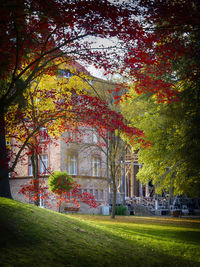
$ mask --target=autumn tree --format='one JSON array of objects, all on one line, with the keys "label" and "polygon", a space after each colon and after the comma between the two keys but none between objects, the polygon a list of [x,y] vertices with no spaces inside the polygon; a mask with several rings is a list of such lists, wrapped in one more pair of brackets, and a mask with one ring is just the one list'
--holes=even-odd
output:
[{"label": "autumn tree", "polygon": [[[75,93],[79,94],[83,93],[83,89],[87,89],[87,83],[82,80],[86,77],[86,75],[78,71],[72,66],[61,65],[56,76],[45,75],[33,81],[23,94],[24,102],[23,108],[19,108],[19,104],[13,105],[9,108],[6,117],[6,127],[7,135],[12,141],[12,148],[10,151],[10,167],[9,171],[14,171],[16,164],[20,161],[20,157],[23,160],[25,156],[30,157],[33,173],[33,184],[35,187],[35,204],[39,204],[39,179],[41,175],[39,168],[39,161],[41,162],[40,154],[48,147],[49,143],[55,143],[56,145],[57,140],[66,129],[67,125],[74,124],[76,120],[71,111],[71,95]],[[75,73],[72,77],[68,78],[69,74]],[[45,170],[45,174],[51,171],[49,170]],[[46,141],[41,143],[41,138]]]},{"label": "autumn tree", "polygon": [[[48,1],[33,1],[21,0],[19,1],[2,1],[1,16],[1,91],[0,95],[1,119],[0,126],[1,154],[0,158],[2,175],[1,184],[1,195],[10,196],[8,183],[5,141],[5,127],[4,116],[8,107],[16,102],[23,106],[23,93],[30,84],[36,77],[46,73],[54,74],[58,64],[62,61],[68,63],[73,59],[83,61],[87,64],[94,63],[96,67],[103,67],[109,73],[116,71],[131,79],[136,81],[136,89],[138,93],[150,92],[155,95],[159,101],[169,102],[177,100],[177,91],[172,88],[173,65],[171,61],[179,59],[184,55],[199,55],[197,46],[199,23],[193,18],[200,13],[195,1],[189,6],[186,1],[167,1],[166,3],[158,1],[138,0],[136,5],[128,1],[117,2],[113,1],[58,1],[54,0]],[[97,40],[103,40],[110,39],[109,49],[103,45],[97,47]],[[182,16],[186,7],[192,12],[192,16]],[[191,31],[193,35],[193,42],[187,41]],[[194,43],[197,50],[192,49]],[[59,63],[54,59],[59,59]]]},{"label": "autumn tree", "polygon": [[[103,152],[107,161],[103,163],[107,165],[107,170],[108,180],[111,191],[111,197],[112,205],[111,218],[115,218],[115,210],[117,198],[117,191],[120,185],[120,178],[121,164],[126,147],[125,136],[127,141],[132,144],[138,142],[142,146],[146,145],[144,138],[143,132],[138,129],[134,127],[130,127],[127,120],[125,118],[121,113],[121,106],[119,105],[119,101],[123,94],[126,99],[127,86],[128,87],[125,83],[114,81],[108,81],[100,79],[93,77],[93,82],[91,86],[92,88],[89,87],[88,94],[87,98],[92,100],[88,101],[88,108],[90,111],[91,117],[90,115],[89,119],[95,115],[99,117],[99,122],[93,122],[89,124],[94,132],[98,136],[96,142],[84,143],[79,144],[83,149],[87,148],[97,149]],[[96,103],[95,113],[93,113],[93,107],[92,102]],[[102,121],[102,117],[103,117],[105,121]],[[98,95],[98,98],[95,96]]]},{"label": "autumn tree", "polygon": [[[128,54],[123,52],[134,49],[134,40],[139,38],[145,34],[135,17],[136,13],[136,8],[128,4],[104,1],[42,1],[38,0],[34,1],[20,0],[15,1],[2,1],[0,10],[1,18],[0,22],[1,26],[1,88],[0,99],[1,115],[0,120],[1,160],[1,196],[10,197],[7,169],[5,138],[5,127],[4,116],[9,106],[18,102],[21,108],[23,105],[23,93],[35,78],[45,73],[54,74],[57,66],[62,61],[68,63],[73,59],[85,61],[88,64],[94,63],[98,66],[104,67],[109,72],[115,69],[119,69],[124,63],[124,57]],[[113,38],[114,45],[109,45],[110,49],[104,46],[100,47],[96,46],[98,38],[103,39]],[[150,45],[143,39],[143,47]],[[60,58],[59,63],[54,60]],[[120,54],[119,49],[122,51]]]},{"label": "autumn tree", "polygon": [[[141,128],[151,143],[150,149],[141,149],[139,155],[140,163],[144,164],[138,175],[144,182],[152,179],[157,186],[165,189],[174,188],[174,193],[192,195],[199,195],[199,157],[197,157],[200,148],[199,139],[200,132],[199,123],[200,114],[199,101],[199,51],[199,22],[197,18],[200,12],[199,7],[196,1],[169,1],[165,2],[155,1],[141,1],[148,15],[149,30],[157,34],[154,52],[158,60],[152,61],[146,61],[140,81],[136,81],[130,94],[132,98],[128,101],[130,105],[126,106],[127,102],[123,104],[124,111],[136,126]],[[154,94],[155,89],[158,93],[157,85],[160,85],[161,90],[158,99],[160,103],[168,103],[168,105],[164,104],[159,104],[155,101]],[[169,95],[168,89],[170,89],[172,98],[164,97],[163,93]],[[146,95],[137,96],[136,92],[142,94],[146,90]]]},{"label": "autumn tree", "polygon": [[[19,109],[19,105],[11,106],[7,112],[6,119],[7,130],[10,138],[15,139],[14,145],[18,148],[16,155],[12,155],[13,159],[11,169],[13,169],[19,159],[22,149],[26,148],[24,156],[30,156],[33,170],[34,201],[37,206],[39,203],[39,194],[40,190],[39,179],[41,175],[39,171],[40,152],[51,142],[55,142],[60,137],[62,133],[68,130],[68,126],[83,124],[97,129],[102,135],[108,149],[105,155],[109,157],[110,172],[113,188],[114,204],[116,201],[116,183],[117,171],[119,171],[119,156],[120,158],[119,142],[123,143],[119,137],[120,132],[126,133],[131,139],[136,137],[142,136],[142,132],[134,128],[128,127],[123,121],[123,117],[117,112],[113,110],[114,106],[116,111],[115,98],[112,93],[116,90],[116,86],[113,82],[112,88],[109,93],[106,88],[99,90],[99,96],[95,97],[87,94],[91,89],[91,85],[86,80],[87,76],[74,70],[72,78],[66,78],[63,72],[68,72],[69,68],[65,70],[63,65],[62,75],[52,76],[44,75],[33,82],[23,95],[24,99],[24,107]],[[93,95],[97,93],[93,83],[92,88]],[[40,142],[40,137],[45,137],[45,143]],[[49,133],[41,131],[45,127]],[[110,98],[109,103],[104,100]],[[113,204],[113,209],[116,206]],[[107,95],[104,93],[107,91]],[[67,142],[70,140],[64,140]]]},{"label": "autumn tree", "polygon": [[[139,156],[140,163],[144,165],[137,176],[143,181],[152,180],[159,190],[162,188],[168,190],[173,187],[174,193],[191,195],[192,196],[199,195],[199,157],[197,157],[200,148],[199,137],[200,133],[199,122],[200,117],[199,80],[199,69],[200,65],[199,54],[199,22],[197,18],[200,13],[199,6],[196,1],[168,1],[164,2],[156,1],[153,2],[144,0],[140,2],[146,8],[144,12],[148,13],[149,30],[157,34],[157,40],[154,51],[159,61],[154,61],[152,65],[147,62],[143,70],[143,74],[146,78],[146,84],[144,79],[135,83],[130,93],[132,98],[123,104],[124,115],[129,117],[136,126],[141,128],[151,143],[150,149],[140,149]],[[169,86],[173,92],[174,97],[170,99],[165,98],[161,99],[157,102],[153,95],[153,90],[159,83],[163,93],[163,82]],[[136,92],[140,94],[145,87],[146,95],[137,96]]]}]

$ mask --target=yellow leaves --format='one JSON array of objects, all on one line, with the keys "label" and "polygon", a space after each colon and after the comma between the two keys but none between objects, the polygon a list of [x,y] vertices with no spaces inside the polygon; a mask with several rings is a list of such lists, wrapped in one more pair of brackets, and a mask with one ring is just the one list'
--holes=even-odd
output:
[{"label": "yellow leaves", "polygon": [[47,89],[54,89],[58,87],[57,84],[58,86],[58,81],[55,76],[43,75],[39,83],[39,87],[44,90]]},{"label": "yellow leaves", "polygon": [[91,87],[88,84],[88,83],[78,76],[72,76],[69,80],[66,86],[66,89],[71,90],[69,91],[74,90],[75,90],[78,95],[83,94],[83,91],[87,90]]},{"label": "yellow leaves", "polygon": [[[72,108],[70,105],[71,97],[74,92],[79,95],[85,94],[87,89],[90,87],[87,81],[88,77],[84,74],[76,71],[74,65],[69,62],[69,64],[62,62],[67,59],[59,59],[53,63],[59,65],[58,74],[60,70],[60,75],[54,76],[44,74],[33,81],[30,86],[24,93],[24,106],[18,111],[18,105],[11,106],[6,116],[6,128],[9,136],[14,136],[23,142],[30,133],[32,128],[47,127],[48,129],[48,133],[53,136],[59,136],[62,132],[64,120],[66,124],[67,119],[73,120],[74,116],[70,111]],[[69,76],[62,74],[66,72],[71,74]],[[26,66],[22,66],[24,69]]]}]

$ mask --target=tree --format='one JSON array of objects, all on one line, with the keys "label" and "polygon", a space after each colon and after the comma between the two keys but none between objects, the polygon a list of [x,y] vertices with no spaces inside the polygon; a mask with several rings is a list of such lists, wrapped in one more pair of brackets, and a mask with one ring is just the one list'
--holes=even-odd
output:
[{"label": "tree", "polygon": [[[40,200],[45,201],[47,206],[51,207],[50,198],[50,194],[47,190],[49,189],[50,192],[54,193],[57,199],[57,204],[60,212],[60,207],[63,202],[68,202],[73,203],[74,206],[78,208],[80,207],[80,201],[88,205],[92,208],[97,208],[100,204],[97,203],[94,196],[92,194],[85,192],[81,193],[80,187],[77,183],[73,181],[72,177],[65,172],[55,171],[50,175],[48,182],[49,187],[45,183],[38,180],[31,180],[30,183],[20,186],[22,187],[19,193],[22,194],[30,200],[28,201],[34,201],[34,202],[38,201],[38,191],[40,195]],[[37,183],[37,191],[34,191],[36,187],[34,183]]]},{"label": "tree", "polygon": [[[147,179],[153,176],[158,183],[169,188],[170,183],[174,186],[175,192],[190,195],[199,195],[199,157],[198,157],[200,146],[199,140],[200,130],[199,124],[200,114],[199,101],[199,86],[200,82],[198,73],[200,69],[199,46],[199,42],[200,34],[198,17],[200,13],[199,6],[197,1],[152,1],[141,1],[148,15],[149,30],[157,34],[157,40],[154,51],[158,58],[155,62],[147,61],[142,73],[146,76],[146,84],[144,79],[135,85],[136,91],[141,93],[141,87],[152,94],[156,88],[156,84],[160,84],[161,90],[169,95],[168,90],[164,90],[163,82],[167,83],[173,91],[172,98],[168,98],[158,99],[162,102],[170,103],[170,105],[158,105],[149,97],[147,103],[144,98],[135,98],[134,106],[140,103],[150,112],[151,116],[148,115],[143,108],[139,110],[136,116],[139,120],[146,135],[152,144],[149,150],[141,151],[141,162],[146,163],[139,175],[142,179]],[[145,128],[148,123],[149,129]],[[174,100],[179,102],[173,104]],[[150,128],[154,133],[149,132]],[[152,91],[148,89],[152,87]],[[157,171],[158,175],[154,175]]]},{"label": "tree", "polygon": [[[199,70],[199,22],[198,17],[200,13],[198,1],[160,1],[140,0],[139,5],[144,8],[142,9],[145,18],[143,22],[146,23],[146,29],[151,37],[155,35],[158,37],[154,41],[150,54],[144,53],[141,60],[144,63],[145,69],[141,69],[135,75],[139,74],[137,82],[135,86],[137,93],[150,92],[156,95],[159,101],[166,102],[171,102],[178,99],[177,98],[176,82],[177,76],[182,69],[181,64],[176,64],[179,63],[187,62],[187,70],[185,67],[182,77],[183,79],[187,78],[194,81],[199,79],[196,74]],[[130,58],[130,61],[137,61],[137,59]]]},{"label": "tree", "polygon": [[[114,194],[113,207],[113,211],[116,203],[116,176],[119,169],[119,141],[120,143],[119,133],[124,132],[130,139],[141,136],[142,132],[132,127],[128,127],[120,114],[112,110],[115,106],[112,95],[109,104],[97,97],[87,95],[85,90],[89,91],[88,84],[81,79],[86,77],[82,74],[74,71],[74,75],[69,79],[64,77],[56,76],[43,75],[43,77],[33,82],[30,88],[28,88],[24,94],[24,107],[19,110],[18,105],[10,107],[6,117],[7,130],[10,138],[14,138],[16,142],[15,146],[19,149],[16,154],[11,156],[14,158],[11,170],[15,167],[23,148],[27,148],[23,156],[30,156],[33,172],[33,180],[32,185],[34,189],[34,201],[37,206],[39,202],[40,193],[39,178],[43,175],[39,173],[39,159],[41,151],[51,142],[56,141],[61,135],[70,126],[82,124],[97,128],[104,140],[108,148],[108,154],[106,150],[106,156],[109,156],[110,171]],[[40,142],[40,138],[45,134],[45,144]],[[40,130],[45,127],[49,133]],[[107,98],[111,95],[107,93]],[[56,89],[59,85],[59,91]],[[69,142],[69,140],[64,141]]]},{"label": "tree", "polygon": [[[6,124],[7,136],[14,141],[13,142],[10,157],[10,171],[14,169],[18,161],[26,156],[31,158],[31,163],[33,171],[33,184],[35,187],[35,204],[39,205],[39,179],[42,174],[39,171],[40,152],[47,148],[49,143],[56,143],[57,140],[67,128],[69,124],[74,125],[75,120],[71,111],[71,97],[72,93],[80,94],[83,93],[83,89],[87,89],[87,83],[83,81],[84,74],[79,73],[77,70],[73,69],[69,66],[64,66],[60,65],[61,70],[59,70],[57,76],[44,75],[33,82],[23,95],[24,99],[24,103],[23,108],[19,108],[18,104],[11,106],[6,115]],[[70,78],[66,78],[64,74],[70,72],[75,74]],[[45,143],[40,140],[41,138],[45,139]],[[36,198],[36,192],[38,192],[38,196]],[[45,128],[49,131],[44,131]]]},{"label": "tree", "polygon": [[[2,166],[1,182],[6,184],[6,189],[2,191],[2,195],[9,195],[7,169],[5,159],[6,152],[5,141],[5,127],[4,116],[9,106],[16,102],[23,106],[23,93],[35,78],[45,73],[54,74],[61,61],[68,63],[72,60],[81,60],[88,64],[94,63],[98,67],[103,67],[108,74],[117,71],[131,80],[136,80],[136,89],[138,93],[150,92],[155,95],[159,101],[168,102],[177,100],[177,92],[173,87],[173,61],[192,55],[198,55],[199,22],[193,18],[200,12],[197,4],[193,0],[191,7],[184,1],[169,1],[165,2],[142,0],[138,2],[138,7],[130,2],[100,1],[60,1],[52,0],[47,2],[38,0],[34,1],[23,0],[17,1],[2,1],[1,18],[1,51],[1,91],[0,95],[1,119],[0,125],[1,149],[0,161]],[[115,44],[108,47],[95,47],[97,40],[106,38]],[[185,7],[190,8],[194,16],[187,16],[186,22],[182,23],[183,17],[175,15],[177,11],[181,16]],[[191,27],[193,36],[192,42],[187,42]],[[199,62],[192,70],[199,70]],[[195,78],[193,73],[190,78]]]},{"label": "tree", "polygon": [[[197,157],[200,147],[198,139],[199,133],[199,125],[192,127],[196,116],[195,112],[198,107],[195,96],[191,91],[191,88],[183,87],[179,96],[181,101],[171,103],[170,105],[156,102],[158,101],[150,95],[137,95],[133,87],[130,93],[131,97],[123,102],[122,105],[123,114],[126,118],[131,120],[133,125],[137,126],[144,131],[145,137],[150,143],[150,147],[141,147],[138,143],[133,149],[139,149],[138,157],[139,163],[143,165],[138,174],[137,177],[145,184],[150,181],[155,185],[157,193],[162,193],[162,190],[176,194],[184,194],[188,196],[198,196],[199,194],[200,183],[199,176],[199,157]],[[189,94],[188,89],[189,89],[191,94]]]},{"label": "tree", "polygon": [[[89,99],[87,107],[90,115],[89,120],[95,116],[99,116],[98,123],[95,121],[90,121],[90,124],[87,124],[99,135],[99,141],[90,144],[85,143],[81,144],[83,148],[93,147],[94,149],[97,148],[104,153],[107,160],[106,164],[107,166],[107,171],[108,179],[110,186],[112,194],[112,205],[111,218],[115,219],[115,211],[117,196],[117,189],[119,186],[121,162],[123,161],[123,156],[125,151],[126,143],[124,140],[131,144],[138,142],[141,146],[146,146],[144,138],[143,132],[138,129],[134,127],[129,126],[128,120],[121,114],[121,109],[119,103],[121,97],[123,94],[125,98],[126,96],[127,86],[123,83],[107,81],[93,78],[92,89],[91,91],[90,87],[88,92],[89,96],[83,96]],[[95,103],[95,114],[93,111],[93,106]],[[98,98],[94,96],[98,94]]]},{"label": "tree", "polygon": [[[21,142],[21,146],[29,146],[29,150],[32,142],[33,148],[39,146],[39,140],[33,141],[33,138],[42,134],[41,129],[43,127],[47,127],[50,135],[56,139],[61,133],[65,131],[68,123],[74,121],[72,116],[71,107],[72,102],[71,99],[72,94],[76,93],[77,95],[83,93],[83,89],[87,89],[88,84],[82,80],[87,76],[73,69],[74,74],[70,79],[65,77],[64,73],[69,71],[69,66],[63,66],[58,75],[54,76],[44,75],[33,82],[23,95],[24,101],[23,108],[19,107],[19,104],[13,105],[9,108],[6,117],[6,124],[7,136]],[[20,149],[10,169],[13,170],[16,164],[18,156],[19,158],[21,151]]]},{"label": "tree", "polygon": [[[48,183],[50,192],[54,193],[60,200],[63,199],[63,194],[65,194],[65,195],[73,188],[74,182],[71,176],[66,173],[68,172],[54,171],[50,176],[48,180]],[[59,212],[60,210],[60,204],[61,200],[59,203]]]},{"label": "tree", "polygon": [[52,192],[59,195],[62,195],[62,193],[70,191],[73,187],[73,184],[74,182],[71,176],[66,173],[68,172],[54,171],[50,176],[48,181],[49,189]]},{"label": "tree", "polygon": [[[83,60],[89,64],[93,62],[98,66],[102,66],[109,72],[115,69],[119,69],[124,61],[123,53],[120,54],[118,48],[124,51],[134,49],[132,45],[134,39],[144,35],[144,31],[140,27],[138,21],[133,17],[136,13],[136,9],[125,3],[121,4],[105,1],[77,1],[41,1],[13,0],[11,1],[3,1],[0,12],[1,16],[1,65],[1,84],[0,101],[1,113],[0,122],[1,152],[0,156],[1,168],[1,196],[10,196],[7,170],[5,138],[5,125],[4,116],[9,106],[19,102],[21,108],[23,105],[23,93],[29,86],[32,81],[43,74],[54,74],[61,61],[67,63],[71,62],[72,59]],[[98,38],[117,38],[117,47],[115,44],[110,50],[104,47],[93,48]],[[143,39],[143,47],[148,45]],[[60,59],[58,63],[56,59]]]}]

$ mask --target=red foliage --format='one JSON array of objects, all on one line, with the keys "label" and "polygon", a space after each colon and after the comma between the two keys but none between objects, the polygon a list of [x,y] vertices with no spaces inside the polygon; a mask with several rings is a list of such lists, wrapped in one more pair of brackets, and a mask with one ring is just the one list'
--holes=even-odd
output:
[{"label": "red foliage", "polygon": [[96,208],[101,205],[101,203],[97,203],[95,199],[94,195],[90,194],[91,193],[83,192],[82,194],[81,186],[75,182],[73,186],[73,189],[68,192],[58,192],[57,194],[58,204],[68,202],[72,203],[75,206],[80,207],[79,201],[80,203],[80,201],[86,204],[91,208]]},{"label": "red foliage", "polygon": [[44,181],[40,181],[39,179],[32,179],[30,182],[24,185],[21,185],[21,188],[19,192],[17,193],[22,194],[31,201],[35,202],[39,200],[39,198],[43,199],[44,200],[48,200],[49,198],[50,193],[48,192],[47,191],[48,187],[46,186],[45,185]]},{"label": "red foliage", "polygon": [[[3,0],[2,6],[0,11],[1,19],[1,41],[0,48],[1,54],[0,58],[2,63],[0,67],[1,72],[1,77],[11,79],[11,82],[3,100],[12,94],[15,90],[15,83],[24,77],[26,81],[28,85],[32,78],[45,72],[54,75],[57,66],[53,59],[58,58],[68,64],[68,63],[77,59],[83,61],[88,65],[92,63],[97,67],[103,67],[107,74],[112,73],[117,70],[123,75],[127,75],[137,83],[137,89],[138,93],[150,92],[157,95],[158,100],[171,100],[176,99],[176,94],[173,90],[170,83],[164,82],[161,76],[165,73],[171,71],[171,60],[189,52],[184,47],[179,40],[169,37],[166,42],[166,32],[160,31],[155,32],[147,30],[138,22],[137,16],[143,15],[144,21],[148,21],[149,25],[152,26],[152,21],[157,23],[159,20],[165,19],[171,23],[175,23],[176,15],[168,18],[166,14],[175,14],[175,5],[178,14],[182,14],[175,4],[171,5],[163,3],[159,1],[140,1],[140,5],[147,7],[148,11],[147,15],[142,8],[133,7],[130,3],[117,4],[114,2],[97,0],[93,1],[59,1],[53,0],[49,1],[33,0],[35,1],[21,0]],[[110,38],[115,37],[119,44],[120,48],[116,50],[116,46],[111,49],[93,49],[91,44],[96,42],[95,37],[106,38]],[[31,75],[29,79],[25,78],[26,74]],[[193,24],[198,21],[193,18]],[[51,63],[46,66],[46,62]],[[116,89],[118,92],[120,85]],[[93,37],[88,39],[84,37]],[[144,74],[144,68],[147,70]],[[180,2],[177,6],[181,6]],[[166,13],[162,12],[166,9]],[[121,49],[123,53],[119,52]]]},{"label": "red foliage", "polygon": [[[43,0],[36,0],[32,1],[24,0],[3,0],[0,11],[1,19],[1,38],[3,41],[0,46],[2,67],[1,68],[3,76],[8,75],[13,73],[18,79],[16,70],[24,71],[23,64],[25,63],[28,70],[36,70],[37,63],[46,60],[50,60],[61,55],[65,55],[65,61],[68,61],[68,55],[73,55],[74,59],[78,56],[89,63],[96,62],[106,68],[108,65],[112,66],[111,62],[110,53],[98,51],[90,48],[90,41],[83,38],[86,36],[97,36],[102,38],[107,37],[117,37],[126,43],[137,35],[139,31],[138,23],[134,20],[127,20],[128,17],[133,17],[135,10],[132,10],[124,4],[120,6],[110,2],[97,0],[93,1],[59,1],[53,0],[49,1]],[[51,73],[53,69],[49,66],[45,71]],[[113,51],[112,54],[119,58],[116,52]],[[64,47],[64,53],[60,48]],[[79,51],[86,51],[80,54]]]},{"label": "red foliage", "polygon": [[144,137],[144,133],[140,130],[134,127],[128,126],[128,124],[125,120],[122,114],[118,113],[114,111],[109,108],[108,103],[104,102],[96,97],[85,95],[78,96],[74,95],[72,99],[72,110],[77,117],[77,121],[86,125],[97,128],[99,133],[104,134],[107,132],[114,132],[116,129],[122,133],[126,134],[130,141],[134,143],[136,138],[140,141],[142,145],[145,145]]},{"label": "red foliage", "polygon": [[[32,1],[24,0],[3,0],[0,11],[1,21],[1,31],[0,58],[1,62],[0,69],[1,77],[12,79],[1,100],[5,100],[15,92],[15,83],[32,71],[36,76],[45,72],[55,74],[56,65],[52,63],[47,66],[45,62],[50,62],[55,58],[63,56],[62,60],[68,63],[72,58],[84,61],[87,65],[92,63],[97,67],[103,67],[107,73],[112,73],[117,70],[123,75],[127,75],[136,82],[136,89],[138,93],[150,92],[156,95],[159,101],[164,102],[177,101],[177,93],[173,88],[171,82],[167,83],[165,76],[172,71],[172,61],[181,57],[189,56],[195,51],[190,43],[187,47],[183,41],[183,34],[193,31],[199,32],[199,6],[193,1],[178,1],[140,0],[137,7],[125,1],[119,4],[114,1],[76,1],[36,0]],[[91,43],[95,43],[95,37],[108,38],[116,37],[123,53],[114,48],[109,50],[93,49]],[[143,24],[138,22],[137,16],[143,17]],[[27,84],[32,80],[27,79]],[[89,39],[84,37],[93,37]],[[118,103],[120,99],[116,99]]]},{"label": "red foliage", "polygon": [[[146,24],[146,35],[139,40],[144,41],[145,45],[139,45],[136,50],[130,51],[126,59],[128,68],[131,68],[131,74],[136,77],[136,90],[139,94],[149,92],[156,95],[159,101],[168,103],[179,100],[179,92],[174,88],[172,80],[176,84],[176,79],[170,79],[170,75],[175,71],[175,64],[181,60],[181,65],[186,60],[196,57],[199,40],[199,29],[200,23],[198,19],[200,12],[200,7],[197,1],[162,1],[156,0],[152,1],[148,0],[140,0],[137,4],[141,6],[141,10],[143,14],[144,23]],[[182,79],[198,79],[198,75],[194,75],[199,71],[199,64],[194,64],[188,66],[188,71]],[[146,46],[147,49],[143,49]]]},{"label": "red foliage", "polygon": [[[178,92],[173,90],[172,83],[166,80],[167,75],[171,74],[173,61],[183,57],[188,57],[195,52],[190,42],[182,42],[182,38],[189,32],[199,32],[199,7],[193,0],[191,6],[189,1],[158,1],[142,0],[137,3],[146,9],[135,7],[125,0],[122,4],[115,1],[106,1],[96,0],[88,1],[74,0],[70,1],[44,0],[1,0],[0,16],[1,25],[0,34],[0,77],[2,81],[2,92],[0,99],[1,113],[5,113],[8,107],[18,99],[21,105],[23,92],[34,78],[45,73],[52,75],[56,74],[58,59],[67,64],[75,60],[83,61],[88,65],[92,63],[97,67],[103,67],[107,73],[119,72],[135,82],[136,90],[139,94],[148,92],[155,94],[160,102],[178,101]],[[121,115],[109,109],[107,104],[88,96],[81,96],[79,100],[73,99],[75,105],[73,111],[82,123],[95,126],[100,130],[105,129],[112,132],[117,129],[127,134],[132,140],[132,136],[143,137],[143,133],[134,127],[129,127]],[[114,45],[113,49],[95,49],[93,45],[96,41],[95,37],[110,39],[115,36],[121,51]],[[36,122],[26,122],[25,140],[33,131],[37,131]],[[192,66],[196,71],[187,72],[186,78],[195,79],[195,75],[199,70],[199,66]],[[16,114],[16,126],[24,116],[22,110]],[[115,102],[119,103],[121,99],[117,93],[121,90],[119,84],[116,88]],[[58,111],[57,116],[62,115],[58,112],[65,109],[65,103],[57,103]],[[44,111],[40,127],[51,115]],[[61,123],[60,131],[64,131],[66,127],[65,118]],[[32,146],[40,152],[40,145],[37,141]],[[44,97],[55,97],[51,92],[46,92]],[[142,17],[144,24],[140,24],[137,16]],[[141,137],[141,144],[146,145]],[[72,119],[67,122],[73,123]]]},{"label": "red foliage", "polygon": [[[75,182],[73,185],[73,189],[67,192],[60,190],[58,192],[54,192],[57,200],[57,206],[62,205],[67,202],[73,204],[73,206],[80,207],[80,201],[86,204],[91,208],[96,208],[101,205],[101,203],[97,203],[94,196],[92,194],[85,192],[81,193],[81,186],[79,185]],[[51,203],[50,202],[51,194],[48,190],[48,189],[47,185],[46,187],[44,181],[38,180],[40,179],[36,180],[32,179],[28,184],[22,185],[20,190],[18,193],[23,195],[31,201],[35,202],[39,200],[40,199],[45,202],[45,206],[52,207]]]}]

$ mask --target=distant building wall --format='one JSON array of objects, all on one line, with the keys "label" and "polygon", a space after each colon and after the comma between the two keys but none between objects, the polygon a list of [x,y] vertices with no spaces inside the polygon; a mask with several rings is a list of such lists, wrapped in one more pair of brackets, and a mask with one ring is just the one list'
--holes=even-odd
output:
[{"label": "distant building wall", "polygon": [[[72,141],[71,143],[67,143],[64,139],[68,133],[63,134],[61,138],[55,143],[48,144],[44,154],[48,156],[48,166],[50,171],[59,170],[64,171],[68,171],[69,155],[75,154],[76,156],[77,173],[72,176],[77,183],[81,185],[82,192],[86,192],[90,193],[94,195],[97,202],[104,205],[108,203],[108,181],[106,175],[107,175],[106,158],[105,154],[100,150],[93,143],[92,135],[93,133],[91,129],[87,130],[81,137],[82,139],[80,143],[76,142],[77,140]],[[10,178],[10,185],[13,198],[20,201],[25,202],[31,202],[23,195],[18,193],[20,190],[22,185],[28,184],[31,180],[33,176],[29,176],[29,161],[26,155],[27,150],[24,151],[23,158],[17,164],[15,170],[17,175],[13,178]],[[96,209],[88,207],[89,206],[85,204],[80,202],[81,206],[78,212],[83,213],[99,214],[101,209],[100,207]],[[52,210],[58,210],[55,198],[54,198],[52,194],[51,198]],[[48,183],[48,177],[49,173],[39,180],[44,180],[47,186]],[[93,168],[95,166],[99,168],[100,163],[100,168],[95,177],[94,173]],[[64,212],[64,208],[70,204],[64,203],[60,210]],[[93,156],[100,160],[95,164],[93,161]]]}]

